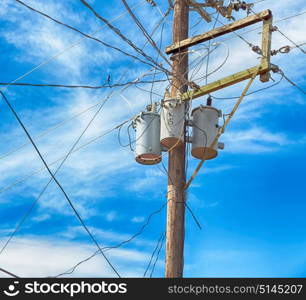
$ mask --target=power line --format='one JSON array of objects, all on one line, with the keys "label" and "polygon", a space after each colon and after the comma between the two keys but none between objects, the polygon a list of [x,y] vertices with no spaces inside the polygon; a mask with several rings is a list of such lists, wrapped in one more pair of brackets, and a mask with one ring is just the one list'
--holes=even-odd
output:
[{"label": "power line", "polygon": [[49,15],[34,8],[28,5],[20,0],[14,0],[16,1],[22,5],[35,12],[51,20],[56,23],[76,32],[87,38],[91,39],[102,44],[103,45],[107,47],[115,50],[123,54],[139,61],[142,63],[152,66],[154,66],[153,65],[133,55],[126,52],[119,48],[105,42],[97,38],[87,34],[74,27],[64,23],[54,18]]},{"label": "power line", "polygon": [[[163,35],[165,24],[164,22],[162,25],[160,36],[160,40],[159,49],[161,49],[163,40]],[[152,82],[150,92],[150,102],[151,106],[153,105],[153,101],[152,96],[153,89],[155,82]],[[153,80],[155,80],[156,76],[156,68],[153,75]],[[159,51],[158,54],[156,58],[156,62],[159,58]],[[168,14],[170,12],[170,8],[169,8],[166,13]]]},{"label": "power line", "polygon": [[[83,144],[74,150],[72,153],[79,151],[85,147],[91,144],[101,138],[120,128],[122,126],[128,122],[129,122],[135,117],[133,116],[133,117],[128,119],[112,128],[97,136]],[[0,194],[8,190],[9,190],[15,186],[26,181],[35,175],[45,170],[45,167],[42,167],[29,174],[20,180],[18,180],[11,184],[1,189],[0,190]],[[62,160],[65,156],[65,155],[58,158],[49,164],[49,166],[51,166],[57,163]]]},{"label": "power line", "polygon": [[[114,246],[104,247],[101,250],[106,251],[119,248],[126,244],[127,244],[133,241],[134,239],[142,234],[144,230],[149,224],[153,216],[158,214],[162,212],[165,206],[167,205],[168,201],[166,201],[161,207],[154,211],[149,214],[145,223],[141,226],[139,230],[128,239],[119,243],[118,244]],[[92,255],[81,261],[76,264],[72,267],[66,271],[62,273],[55,276],[51,276],[56,278],[64,275],[68,275],[73,273],[76,269],[79,266],[84,263],[88,261],[100,253],[101,252],[97,251],[92,254]]]},{"label": "power line", "polygon": [[[201,231],[202,229],[202,228],[201,224],[197,218],[195,214],[191,208],[187,203],[187,201],[184,201],[184,205],[185,205],[187,209],[190,213],[194,221],[199,228]],[[173,183],[173,180],[169,173],[164,165],[164,164],[162,161],[161,164],[163,168],[163,171],[161,168],[160,170],[169,178],[172,183]]]},{"label": "power line", "polygon": [[[99,113],[103,107],[107,100],[108,100],[112,97],[113,93],[112,91],[104,100],[100,105],[100,106],[97,111],[91,119],[81,134],[75,142],[58,167],[55,172],[54,175],[56,175],[70,155],[75,149],[75,148],[88,129]],[[17,225],[14,231],[12,232],[7,241],[0,251],[0,256],[12,239],[30,214],[35,206],[38,202],[52,181],[52,177],[42,190],[38,197],[35,200]],[[117,93],[122,93],[124,90],[128,88],[128,86],[126,86]],[[147,76],[147,72],[141,76],[137,79]]]},{"label": "power line", "polygon": [[143,275],[143,277],[146,277],[146,275],[151,265],[153,259],[156,252],[159,247],[159,245],[163,237],[164,233],[164,231],[163,231],[160,236],[158,240],[151,256],[148,264]]},{"label": "power line", "polygon": [[[208,53],[206,65],[205,75],[206,73],[205,79],[205,83],[207,86],[208,78],[208,71],[210,59],[210,52],[211,44],[212,40],[210,38],[209,43],[208,49]],[[218,14],[215,20],[213,27],[214,30],[217,24],[218,19],[220,15],[219,11]]]},{"label": "power line", "polygon": [[[3,90],[7,89],[9,85],[10,85],[28,76],[37,70],[46,65],[74,47],[78,45],[84,40],[85,40],[85,37],[83,37],[77,40],[77,41],[66,48],[56,53],[55,55],[51,56],[28,71],[21,75],[19,77],[12,81],[8,85],[1,89]],[[113,22],[123,17],[126,13],[124,13],[112,19],[111,22]],[[97,30],[92,33],[92,35],[93,35],[102,30],[106,25],[104,25]],[[135,8],[146,2],[142,0],[133,7],[134,8]]]},{"label": "power line", "polygon": [[145,58],[150,61],[157,67],[162,70],[166,73],[171,73],[166,69],[164,68],[160,65],[155,62],[153,58],[146,54],[143,50],[138,47],[128,38],[123,34],[122,34],[120,30],[111,24],[108,20],[103,17],[88,3],[84,0],[80,0],[82,4],[88,8],[96,17],[104,23],[117,35],[125,42],[129,45],[137,52]]},{"label": "power line", "polygon": [[[269,89],[279,84],[280,84],[284,77],[285,76],[281,76],[281,78],[275,83],[274,83],[271,85],[267,87],[262,88],[246,94],[245,97],[249,96],[256,93]],[[239,96],[225,97],[218,97],[211,95],[212,98],[216,100],[230,100],[239,99]]]},{"label": "power line", "polygon": [[[94,105],[66,120],[61,122],[50,128],[38,135],[35,139],[39,138],[52,131],[58,128],[77,117],[97,106],[100,103],[98,103]],[[106,87],[112,87],[123,86],[131,84],[135,84],[136,88],[140,87],[137,87],[137,83],[150,83],[150,81],[139,80],[141,79],[139,78],[143,78],[150,75],[145,73],[145,74],[140,76],[134,80],[121,84],[118,83],[116,84],[105,86]],[[160,25],[164,22],[170,11],[170,9],[168,9],[161,19],[156,25],[152,31],[151,35],[153,36],[156,31]],[[0,156],[0,160],[9,155],[21,149],[31,143],[29,142],[24,144],[23,144],[13,150],[10,151]],[[19,85],[40,86],[50,86],[50,84],[46,85],[40,85],[23,83],[19,84],[13,83],[7,83],[10,85]],[[154,73],[154,82],[158,82],[169,81],[169,79],[163,80],[156,80],[155,78],[156,72],[156,68],[154,68],[155,72]],[[144,48],[148,42],[147,40],[142,47]],[[63,86],[57,85],[55,86],[65,87]],[[64,86],[67,87],[72,87],[70,86]],[[0,192],[1,194],[1,189]]]},{"label": "power line", "polygon": [[152,278],[155,268],[157,262],[159,257],[159,255],[164,244],[165,238],[166,238],[166,234],[164,231],[162,239],[160,243],[160,246],[157,253],[156,258],[154,263],[150,274],[150,278]]},{"label": "power line", "polygon": [[148,80],[138,81],[129,81],[124,83],[112,84],[106,84],[97,86],[83,85],[73,85],[53,84],[48,84],[28,83],[12,83],[0,82],[0,85],[4,85],[5,86],[9,85],[14,86],[19,86],[40,87],[45,87],[66,88],[70,88],[74,89],[76,88],[93,89],[97,90],[95,89],[111,88],[120,87],[132,84],[150,84],[156,82],[164,82],[169,81],[166,79],[160,79],[152,81]]},{"label": "power line", "polygon": [[[6,243],[1,250],[0,253],[1,254],[7,246],[8,244],[20,229],[23,224],[28,217],[39,200],[39,199],[41,196],[40,194],[31,205],[21,219],[17,225],[14,230],[9,237]],[[16,182],[12,185],[11,185],[6,188],[0,190],[0,194],[1,193],[11,188],[17,184],[26,180],[38,173],[37,171],[31,174],[21,181],[17,181],[17,183]],[[62,157],[49,165],[49,166],[56,163],[67,156],[67,155],[64,157]],[[109,133],[115,129],[119,128],[118,125],[113,129],[112,129],[106,133]],[[120,124],[119,126],[123,126],[126,122],[130,121],[130,119]],[[41,171],[45,169],[43,168],[38,170]],[[73,152],[72,150],[70,154]]]},{"label": "power line", "polygon": [[[19,230],[27,218],[31,213],[35,206],[41,198],[54,178],[50,178],[48,182],[47,183],[26,212],[25,214],[17,225],[15,229],[10,235],[8,239],[0,251],[0,256],[13,238]],[[91,119],[78,138],[73,144],[71,148],[68,152],[65,157],[57,168],[55,172],[54,171],[54,176],[58,173],[61,168],[75,148],[88,129],[99,113],[109,98],[111,97],[112,93],[110,93],[107,98],[105,98],[103,102],[100,105],[98,109]]]},{"label": "power line", "polygon": [[[36,136],[35,135],[34,139],[37,140],[43,137],[53,131],[63,126],[69,122],[77,118],[93,109],[103,102],[105,99],[101,100],[100,100],[95,104],[81,111],[74,115],[69,118],[65,119],[64,120],[59,122],[53,126],[43,131]],[[15,148],[5,153],[0,156],[0,160],[16,152],[30,144],[31,144],[31,142],[27,142],[23,144],[22,144]],[[1,189],[0,192],[1,194]]]},{"label": "power line", "polygon": [[88,228],[77,210],[64,189],[52,172],[49,167],[38,148],[37,148],[36,144],[29,133],[25,126],[12,106],[7,98],[1,90],[0,92],[2,96],[2,97],[7,105],[24,131],[31,143],[35,149],[41,160],[45,166],[48,172],[54,181],[60,189],[77,217],[84,228],[94,243],[101,252],[103,256],[109,265],[117,275],[120,279],[120,275],[112,264],[102,251],[97,241]]},{"label": "power line", "polygon": [[280,74],[293,86],[303,93],[304,94],[306,94],[306,91],[304,89],[294,82],[289,78],[288,79],[288,75],[287,77],[282,70],[279,70]]},{"label": "power line", "polygon": [[[306,14],[306,11],[303,11],[303,12],[292,15],[289,16],[281,19],[275,20],[273,20],[273,24],[279,23],[286,20],[301,16],[305,14]],[[257,27],[240,33],[240,35],[244,35],[258,30],[262,29],[262,27]],[[231,40],[237,37],[238,36],[233,36],[225,39],[220,40],[224,42],[230,40]]]},{"label": "power line", "polygon": [[166,61],[169,66],[171,66],[171,64],[166,56],[162,53],[161,49],[160,49],[152,38],[144,27],[133,12],[125,0],[121,0],[126,8],[128,12],[136,24],[140,29],[146,38],[149,42],[162,58]]},{"label": "power line", "polygon": [[286,35],[281,31],[278,29],[277,30],[278,32],[293,44],[295,45],[295,47],[299,49],[302,53],[306,54],[306,51],[299,45]]},{"label": "power line", "polygon": [[20,277],[4,269],[0,267],[0,271],[15,278],[20,278]]}]

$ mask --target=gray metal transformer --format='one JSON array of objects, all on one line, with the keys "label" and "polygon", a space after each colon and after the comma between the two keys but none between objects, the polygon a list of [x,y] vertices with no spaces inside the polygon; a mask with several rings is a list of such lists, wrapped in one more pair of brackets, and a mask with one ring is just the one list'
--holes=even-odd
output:
[{"label": "gray metal transformer", "polygon": [[155,111],[147,111],[141,113],[135,118],[133,122],[133,126],[136,132],[136,141],[135,158],[138,163],[146,165],[151,165],[159,163],[161,160],[160,130],[160,115]]}]

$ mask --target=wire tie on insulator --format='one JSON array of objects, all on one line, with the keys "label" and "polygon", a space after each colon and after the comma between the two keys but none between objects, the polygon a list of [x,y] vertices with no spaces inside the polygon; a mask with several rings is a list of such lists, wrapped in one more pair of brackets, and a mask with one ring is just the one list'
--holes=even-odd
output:
[{"label": "wire tie on insulator", "polygon": [[290,52],[291,48],[291,47],[287,45],[282,47],[279,49],[279,51],[280,53],[285,54]]},{"label": "wire tie on insulator", "polygon": [[260,47],[255,45],[253,45],[251,49],[252,49],[252,51],[260,55],[262,55],[262,51]]}]

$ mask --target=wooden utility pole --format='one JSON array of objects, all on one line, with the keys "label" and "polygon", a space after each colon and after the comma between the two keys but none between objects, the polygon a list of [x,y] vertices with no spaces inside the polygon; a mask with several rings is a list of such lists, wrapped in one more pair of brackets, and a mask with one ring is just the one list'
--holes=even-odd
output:
[{"label": "wooden utility pole", "polygon": [[[168,186],[167,225],[166,258],[165,277],[170,278],[178,278],[183,276],[184,256],[184,244],[185,222],[185,193],[184,186],[186,181],[185,166],[185,131],[184,133],[184,142],[177,145],[169,154],[168,172],[169,176],[168,181]],[[171,93],[171,98],[176,98],[178,92],[183,93],[187,91],[186,79],[188,79],[188,51],[180,51],[172,56],[173,64],[173,75]],[[188,38],[189,16],[189,6],[185,0],[174,0],[174,7],[173,34],[173,44]]]}]

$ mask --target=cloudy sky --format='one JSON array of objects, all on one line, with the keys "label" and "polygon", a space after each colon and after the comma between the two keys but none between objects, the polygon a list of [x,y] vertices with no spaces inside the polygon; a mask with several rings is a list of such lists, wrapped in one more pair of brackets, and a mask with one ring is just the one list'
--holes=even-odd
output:
[{"label": "cloudy sky", "polygon": [[[216,159],[208,162],[194,181],[188,192],[188,202],[203,228],[198,228],[187,210],[186,214],[185,277],[192,277],[276,277],[306,276],[306,225],[305,180],[306,154],[305,95],[283,79],[278,85],[247,97],[222,138],[225,148]],[[103,102],[103,107],[58,173],[58,178],[88,226],[102,247],[114,246],[130,238],[141,229],[152,212],[159,211],[150,218],[148,224],[137,238],[119,248],[104,252],[122,276],[142,277],[158,240],[165,229],[165,210],[167,178],[160,166],[142,166],[135,162],[133,153],[129,147],[122,147],[118,140],[118,130],[108,131],[137,114],[151,101],[160,101],[168,82],[161,83],[132,85],[125,89],[119,88],[94,90],[11,86],[4,91],[26,125],[50,167],[54,171],[86,127]],[[57,24],[32,11],[13,0],[1,0],[0,5],[0,82],[10,82],[28,73],[19,83],[102,85],[109,79],[111,83],[131,81],[143,76],[145,80],[166,79],[165,75],[149,66]],[[58,187],[51,183],[15,236],[0,255],[0,266],[22,277],[56,276],[95,253],[96,248],[80,224]],[[0,206],[0,247],[4,246],[10,235],[49,181],[49,176],[42,163],[6,105],[2,102],[0,112]],[[140,57],[132,48],[118,37],[77,0],[23,0],[27,4],[131,54]],[[233,34],[218,39],[210,58],[208,82],[258,64],[258,54],[252,52],[246,43]],[[280,31],[300,45],[306,41],[306,5],[305,1],[264,0],[254,6],[256,12],[269,8]],[[167,64],[150,45],[127,13],[121,1],[91,0],[93,7],[150,56],[169,68]],[[167,10],[167,1],[156,0],[158,7],[151,7],[146,1],[128,0],[134,11],[161,49],[171,43],[172,10],[161,26],[154,30]],[[290,52],[272,57],[272,62],[280,67],[289,78],[305,89],[305,56],[298,48]],[[96,255],[66,276],[102,277],[115,275],[101,255]],[[207,43],[194,47],[190,55],[190,76],[198,84],[205,85]],[[190,36],[210,30],[214,22],[208,24],[200,20],[196,12],[190,12]],[[260,23],[239,32],[253,45],[260,45]],[[213,94],[216,98],[227,98],[239,96],[246,82]],[[164,273],[164,244],[151,276],[162,277]],[[232,99],[214,100],[214,105],[227,114],[236,101]],[[292,43],[276,31],[273,35],[272,50]],[[128,122],[120,132],[121,145],[128,144]],[[196,168],[197,160],[188,155],[188,175]],[[251,90],[269,87],[273,81],[264,84],[257,80]],[[206,102],[205,97],[193,101],[192,106],[196,107]],[[271,74],[276,84],[281,78],[280,74]],[[238,13],[236,17],[244,17],[246,13]],[[228,23],[226,19],[220,17],[221,23]],[[163,162],[167,166],[167,159],[164,155]],[[293,18],[281,20],[299,14]]]}]

